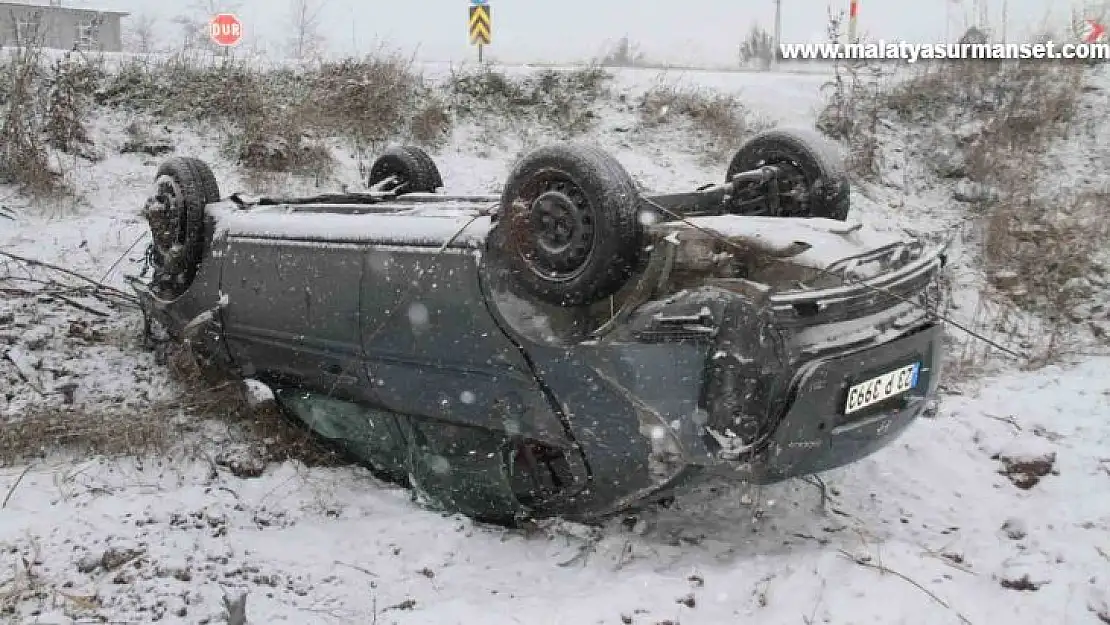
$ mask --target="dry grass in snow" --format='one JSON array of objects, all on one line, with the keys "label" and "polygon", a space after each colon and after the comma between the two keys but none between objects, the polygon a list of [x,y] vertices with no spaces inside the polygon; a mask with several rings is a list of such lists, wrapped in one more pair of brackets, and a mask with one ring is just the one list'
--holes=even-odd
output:
[{"label": "dry grass in snow", "polygon": [[[825,477],[827,500],[802,480],[753,491],[725,483],[599,528],[552,523],[514,532],[430,512],[286,422],[271,406],[251,406],[240,383],[204,376],[187,350],[156,349],[142,342],[140,317],[127,301],[52,270],[9,261],[0,270],[0,415],[0,615],[14,623],[116,621],[173,623],[224,622],[225,602],[246,595],[247,623],[462,623],[563,622],[680,623],[771,622],[1043,623],[1058,618],[1095,625],[1110,618],[1100,538],[1108,533],[1106,501],[1092,496],[1107,479],[1105,359],[967,382],[962,376],[988,363],[998,368],[997,352],[968,339],[952,348],[956,366],[939,407],[887,450]],[[768,88],[766,75],[672,79],[584,68],[522,72],[491,66],[428,76],[405,58],[385,56],[293,69],[175,57],[112,64],[71,56],[64,67],[9,53],[0,77],[1,115],[31,138],[8,147],[6,196],[0,219],[0,249],[46,259],[122,290],[122,273],[138,273],[142,246],[127,247],[146,230],[135,216],[155,165],[171,152],[202,156],[214,165],[226,194],[263,171],[270,190],[358,183],[372,154],[388,141],[418,142],[432,149],[450,186],[467,193],[494,189],[517,153],[535,142],[586,136],[609,148],[646,187],[668,188],[721,179],[730,150],[797,100]],[[1044,363],[1073,353],[1049,343],[1051,334],[1096,327],[1105,320],[1105,266],[1099,253],[1110,139],[1099,124],[1110,84],[1101,70],[1043,63],[1035,66],[949,65],[924,69],[906,82],[847,81],[826,120],[837,120],[859,178],[851,218],[935,236],[964,223],[949,285],[956,317]],[[760,80],[761,108],[734,90],[705,88],[699,81]],[[73,212],[47,216],[37,193],[77,194]],[[47,185],[14,167],[22,157],[51,165]],[[785,95],[810,89],[801,77],[777,76]],[[222,93],[228,79],[241,81],[242,91]]]},{"label": "dry grass in snow", "polygon": [[[878,185],[948,191],[948,198],[938,193],[937,200],[962,207],[949,222],[953,232],[962,232],[959,266],[963,288],[955,303],[963,309],[950,312],[1016,354],[1027,365],[1038,366],[1086,348],[1090,336],[1105,337],[1110,325],[1103,302],[1107,296],[1105,281],[1110,233],[1102,214],[1110,180],[1100,174],[1101,186],[1068,187],[1079,173],[1058,167],[1057,157],[1061,149],[1081,156],[1103,140],[1105,134],[1079,121],[1081,108],[1093,106],[1084,99],[1106,100],[1101,87],[1091,83],[1104,79],[1104,70],[1077,63],[1003,62],[926,64],[896,75],[882,68],[858,64],[843,68],[831,85],[830,102],[818,121],[824,131],[844,141],[865,194]],[[1003,354],[982,341],[967,337],[957,351],[957,376],[981,369]]]}]

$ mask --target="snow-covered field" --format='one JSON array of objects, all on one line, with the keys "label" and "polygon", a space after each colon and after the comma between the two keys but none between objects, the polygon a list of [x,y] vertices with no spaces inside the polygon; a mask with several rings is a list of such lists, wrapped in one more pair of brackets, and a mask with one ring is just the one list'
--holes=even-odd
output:
[{"label": "snow-covered field", "polygon": [[[358,467],[310,468],[294,463],[271,466],[260,477],[240,478],[212,462],[154,458],[111,460],[48,455],[36,464],[0,467],[0,611],[12,623],[223,623],[223,597],[246,594],[248,623],[550,624],[897,623],[939,625],[945,623],[1110,624],[1110,356],[1093,355],[1033,372],[1011,367],[987,379],[949,384],[936,414],[921,420],[893,445],[865,460],[823,476],[829,498],[803,480],[769,487],[754,493],[725,484],[684,496],[671,506],[595,529],[556,521],[523,531],[490,527],[424,510],[404,491],[380,482]],[[63,403],[58,388],[73,382],[72,403],[80,407],[171,404],[177,391],[165,369],[139,344],[140,320],[135,310],[82,300],[91,311],[0,295],[0,384],[0,419],[33,405]],[[97,119],[93,137],[107,158],[74,170],[83,201],[71,205],[31,206],[11,190],[0,191],[0,251],[51,262],[119,288],[141,264],[145,226],[138,214],[158,159],[118,154],[128,118],[119,113]],[[710,167],[680,129],[637,132],[634,113],[613,109],[591,135],[650,188],[685,188],[722,179],[726,163]],[[633,95],[662,80],[740,93],[753,110],[781,123],[810,125],[820,104],[822,76],[690,72],[670,75],[636,69],[617,75],[616,87]],[[888,230],[942,231],[963,219],[949,189],[884,185],[856,192],[851,217]],[[449,187],[462,193],[494,190],[523,145],[513,137],[492,145],[480,128],[461,128],[450,146],[434,154]],[[1052,148],[1052,162],[1083,162],[1076,170],[1086,186],[1104,186],[1108,178],[1107,129],[1091,125],[1100,135],[1074,137]],[[219,155],[214,137],[175,129],[176,152],[212,162],[225,194],[242,189],[244,177]],[[1083,114],[1099,120],[1110,92],[1092,90]],[[335,183],[359,184],[353,158],[343,159]],[[1100,73],[1090,78],[1105,89],[1110,82]]]}]

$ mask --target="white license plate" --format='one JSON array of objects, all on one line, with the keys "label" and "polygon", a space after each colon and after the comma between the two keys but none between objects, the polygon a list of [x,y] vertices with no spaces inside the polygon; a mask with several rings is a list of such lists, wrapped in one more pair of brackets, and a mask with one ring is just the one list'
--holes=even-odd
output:
[{"label": "white license plate", "polygon": [[910,390],[916,385],[920,368],[920,363],[914,363],[869,379],[850,387],[845,407],[845,414],[852,413]]}]

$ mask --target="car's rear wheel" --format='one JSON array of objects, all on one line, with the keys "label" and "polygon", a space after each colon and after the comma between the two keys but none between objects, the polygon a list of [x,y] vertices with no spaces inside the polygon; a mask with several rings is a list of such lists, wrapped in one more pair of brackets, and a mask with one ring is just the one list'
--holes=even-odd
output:
[{"label": "car's rear wheel", "polygon": [[766,166],[777,166],[781,175],[771,183],[751,183],[741,186],[730,200],[729,212],[739,214],[757,214],[790,217],[813,217],[845,220],[850,209],[850,185],[845,165],[836,148],[832,143],[814,131],[801,128],[780,128],[763,132],[751,138],[735,154],[728,167],[726,181],[731,181],[736,174]]},{"label": "car's rear wheel", "polygon": [[432,193],[443,186],[442,176],[431,157],[423,150],[415,146],[402,145],[388,148],[372,163],[367,183],[370,188],[388,181],[388,185],[383,185],[382,190],[389,191],[396,190],[399,194],[410,193]]},{"label": "car's rear wheel", "polygon": [[618,291],[630,277],[638,262],[642,244],[642,227],[639,217],[639,196],[632,179],[618,161],[597,146],[582,144],[559,144],[541,147],[525,155],[515,166],[509,176],[501,197],[497,219],[503,235],[498,238],[505,261],[516,282],[532,295],[551,304],[571,307],[591,304]]},{"label": "car's rear wheel", "polygon": [[209,166],[199,159],[188,157],[174,157],[162,163],[156,173],[153,193],[143,211],[152,233],[151,261],[155,271],[155,285],[161,297],[176,297],[188,289],[194,279],[204,251],[203,233],[205,205],[221,200],[219,186]]}]

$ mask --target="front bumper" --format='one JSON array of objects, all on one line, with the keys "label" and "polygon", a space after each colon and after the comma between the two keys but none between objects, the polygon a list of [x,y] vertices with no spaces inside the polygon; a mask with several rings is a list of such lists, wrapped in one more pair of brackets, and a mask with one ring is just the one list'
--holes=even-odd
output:
[{"label": "front bumper", "polygon": [[[892,442],[919,416],[934,397],[939,379],[941,326],[931,325],[899,339],[845,355],[810,361],[793,377],[788,407],[774,427],[762,462],[758,462],[753,481],[768,484],[803,475],[818,473],[854,462],[871,454]],[[906,392],[852,414],[843,413],[849,387],[859,382],[916,361],[922,363],[916,387]]]}]

